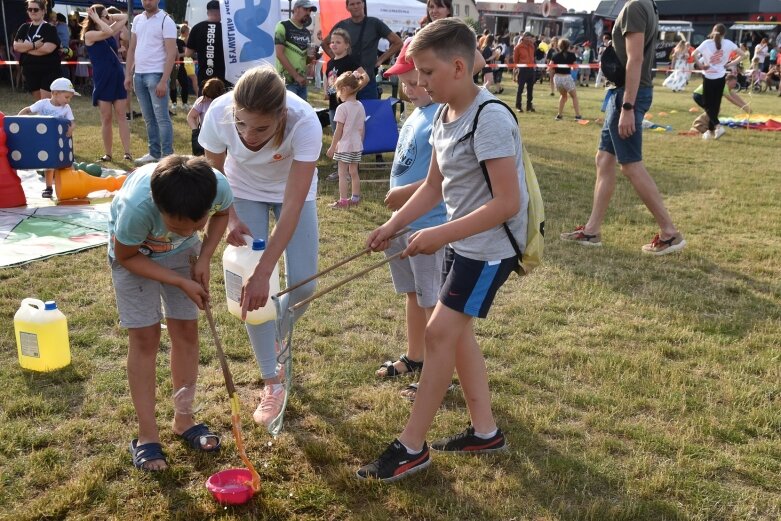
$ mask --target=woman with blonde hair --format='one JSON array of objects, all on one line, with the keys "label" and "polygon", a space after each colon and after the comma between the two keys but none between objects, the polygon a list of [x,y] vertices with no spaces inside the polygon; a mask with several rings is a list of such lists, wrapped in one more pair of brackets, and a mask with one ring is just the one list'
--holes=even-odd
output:
[{"label": "woman with blonde hair", "polygon": [[[264,65],[246,71],[232,90],[214,100],[205,116],[198,139],[212,165],[225,174],[234,194],[234,203],[230,208],[227,243],[242,247],[245,235],[266,240],[266,249],[252,276],[246,280],[242,289],[241,303],[243,311],[252,311],[266,304],[269,297],[269,277],[283,253],[285,257],[285,271],[288,288],[317,272],[318,238],[318,224],[315,198],[317,193],[316,163],[320,155],[322,140],[322,128],[313,107],[295,95],[288,95],[284,82],[272,66]],[[260,402],[253,416],[256,422],[268,427],[279,415],[285,401],[285,389],[276,354],[274,322],[245,326],[265,383]],[[298,302],[313,294],[316,283],[310,282],[281,298],[281,309],[288,310],[289,304]],[[290,328],[293,320],[302,314],[306,308],[300,308],[292,317],[286,310],[280,318],[283,332]],[[277,223],[269,235],[269,218],[272,211]]]},{"label": "woman with blonde hair", "polygon": [[93,70],[93,84],[92,103],[99,108],[101,120],[101,131],[105,154],[99,160],[112,162],[113,136],[112,119],[116,119],[120,137],[124,150],[124,160],[132,160],[130,144],[130,130],[125,115],[128,110],[127,92],[124,86],[124,68],[118,53],[117,36],[122,32],[127,20],[127,15],[122,13],[112,14],[102,5],[96,3],[87,9],[87,16],[82,24],[81,38],[84,42]]}]

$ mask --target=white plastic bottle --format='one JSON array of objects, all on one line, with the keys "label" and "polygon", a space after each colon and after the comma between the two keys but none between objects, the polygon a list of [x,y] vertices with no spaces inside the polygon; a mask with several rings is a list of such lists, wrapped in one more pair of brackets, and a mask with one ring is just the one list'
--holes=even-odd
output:
[{"label": "white plastic bottle", "polygon": [[[252,275],[260,260],[265,250],[265,241],[261,239],[254,240],[251,236],[244,236],[246,246],[237,247],[229,245],[224,249],[223,261],[224,278],[228,311],[241,320],[241,291],[246,280]],[[261,324],[276,318],[276,308],[270,297],[280,292],[278,268],[276,265],[269,279],[269,297],[265,306],[247,313],[246,323],[253,325]]]}]

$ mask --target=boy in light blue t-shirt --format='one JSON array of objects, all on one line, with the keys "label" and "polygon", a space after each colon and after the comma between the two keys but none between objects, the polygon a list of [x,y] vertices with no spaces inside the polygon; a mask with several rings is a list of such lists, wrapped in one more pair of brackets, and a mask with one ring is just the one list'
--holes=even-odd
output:
[{"label": "boy in light blue t-shirt", "polygon": [[[395,211],[401,208],[426,178],[431,161],[432,147],[430,140],[433,120],[439,105],[434,103],[426,91],[418,85],[414,63],[406,58],[406,51],[411,39],[407,39],[395,64],[384,73],[385,78],[397,75],[403,84],[404,92],[416,108],[405,122],[401,130],[391,171],[390,188],[385,200],[388,207]],[[432,254],[394,259],[389,264],[396,293],[406,293],[407,352],[394,362],[387,361],[375,372],[379,378],[388,378],[422,371],[425,346],[424,338],[426,325],[436,304],[441,284],[444,247]],[[409,232],[393,240],[385,252],[388,257],[407,248],[410,235],[416,231],[446,223],[445,203],[441,202],[429,211],[411,223]],[[414,401],[417,390],[417,383],[412,383],[401,392],[402,396]]]},{"label": "boy in light blue t-shirt", "polygon": [[[214,170],[204,158],[170,155],[156,164],[145,165],[132,173],[112,201],[109,220],[109,258],[121,326],[128,329],[129,343],[127,365],[129,387],[139,424],[138,437],[129,443],[134,466],[145,471],[160,471],[168,467],[160,441],[155,415],[156,357],[160,342],[163,300],[166,322],[171,341],[170,358],[174,395],[173,432],[195,450],[205,452],[218,451],[221,439],[202,423],[195,424],[192,407],[198,370],[199,350],[197,318],[199,308],[203,309],[208,301],[210,261],[227,227],[228,210],[234,200],[226,177]],[[205,228],[202,245],[196,233]]]}]

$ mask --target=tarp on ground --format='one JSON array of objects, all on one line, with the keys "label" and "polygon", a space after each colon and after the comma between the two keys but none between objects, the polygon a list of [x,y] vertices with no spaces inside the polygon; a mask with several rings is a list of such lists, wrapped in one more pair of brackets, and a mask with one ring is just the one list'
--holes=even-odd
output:
[{"label": "tarp on ground", "polygon": [[722,117],[718,119],[722,125],[726,125],[732,128],[747,128],[752,130],[769,131],[781,131],[781,115],[755,114],[750,115],[746,114],[740,114],[733,117],[727,118]]},{"label": "tarp on ground", "polygon": [[18,170],[18,174],[21,179],[27,202],[26,207],[0,209],[0,268],[19,265],[51,257],[70,253],[105,245],[108,238],[107,227],[110,204],[107,199],[111,194],[105,191],[101,191],[91,194],[91,204],[77,205],[55,205],[50,199],[44,199],[40,196],[43,184],[39,175],[33,170]]}]

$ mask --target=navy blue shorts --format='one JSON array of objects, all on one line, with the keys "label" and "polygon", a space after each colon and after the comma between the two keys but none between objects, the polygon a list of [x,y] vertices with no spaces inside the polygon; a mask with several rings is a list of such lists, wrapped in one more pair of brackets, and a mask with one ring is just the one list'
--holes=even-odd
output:
[{"label": "navy blue shorts", "polygon": [[445,251],[444,269],[445,277],[439,296],[439,301],[449,308],[473,317],[486,318],[497,291],[504,283],[512,272],[518,268],[518,258],[515,256],[495,262],[475,260],[464,257],[454,252],[453,248],[447,247]]},{"label": "navy blue shorts", "polygon": [[599,149],[615,156],[619,164],[628,164],[642,161],[642,124],[644,116],[652,104],[653,92],[653,87],[638,88],[634,105],[635,121],[636,129],[633,135],[626,139],[622,139],[619,134],[618,128],[623,102],[624,88],[615,88],[610,94],[605,113],[605,119],[600,138]]}]

